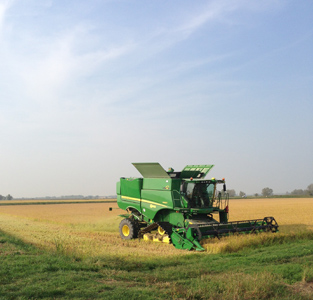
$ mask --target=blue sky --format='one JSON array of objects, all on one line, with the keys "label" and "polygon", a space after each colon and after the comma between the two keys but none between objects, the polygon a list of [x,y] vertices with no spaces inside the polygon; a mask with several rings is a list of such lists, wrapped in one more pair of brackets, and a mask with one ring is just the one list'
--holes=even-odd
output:
[{"label": "blue sky", "polygon": [[313,1],[222,1],[99,1],[70,1],[0,0],[0,167],[0,195],[11,194],[15,197],[34,197],[50,195],[115,195],[115,184],[119,177],[140,176],[131,162],[159,162],[165,168],[172,167],[178,171],[188,164],[216,164],[208,176],[225,177],[229,188],[251,194],[260,193],[264,187],[270,187],[278,194],[306,188],[313,180]]}]

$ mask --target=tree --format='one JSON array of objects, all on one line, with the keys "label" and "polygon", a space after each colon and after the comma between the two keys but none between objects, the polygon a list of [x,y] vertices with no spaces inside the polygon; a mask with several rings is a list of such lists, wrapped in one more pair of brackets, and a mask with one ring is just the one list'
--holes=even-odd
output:
[{"label": "tree", "polygon": [[305,192],[301,189],[296,189],[292,191],[291,194],[292,195],[303,195]]},{"label": "tree", "polygon": [[235,197],[236,195],[236,193],[234,189],[230,189],[232,190],[227,190],[227,192],[230,198],[231,197]]},{"label": "tree", "polygon": [[239,196],[241,197],[245,197],[246,195],[247,194],[242,191],[240,191]]},{"label": "tree", "polygon": [[9,193],[6,197],[7,200],[12,200],[13,198]]},{"label": "tree", "polygon": [[271,188],[265,187],[267,188],[263,188],[262,191],[262,196],[267,197],[272,195],[273,194],[273,190]]},{"label": "tree", "polygon": [[313,194],[313,183],[311,184],[307,187],[306,194],[307,192],[307,194],[312,196]]}]

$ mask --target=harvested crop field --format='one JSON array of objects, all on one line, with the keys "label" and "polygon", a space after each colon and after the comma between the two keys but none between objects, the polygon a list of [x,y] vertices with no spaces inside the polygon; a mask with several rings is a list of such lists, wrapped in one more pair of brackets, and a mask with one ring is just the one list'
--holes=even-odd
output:
[{"label": "harvested crop field", "polygon": [[[79,204],[30,205],[12,206],[4,206],[0,208],[0,226],[1,230],[18,237],[37,246],[70,254],[80,257],[104,255],[127,255],[131,256],[146,255],[150,255],[155,252],[159,255],[166,255],[172,253],[179,253],[181,252],[170,245],[145,243],[137,240],[133,241],[124,241],[119,237],[118,228],[121,219],[118,215],[126,212],[117,208],[117,203],[81,203]],[[109,211],[110,206],[113,210]]]},{"label": "harvested crop field", "polygon": [[[43,221],[64,224],[85,224],[103,222],[125,212],[119,209],[115,201],[114,203],[86,203],[72,204],[74,203],[64,204],[35,205],[24,205],[4,206],[0,208],[0,214],[4,214],[14,216],[20,218],[25,218],[39,221]],[[115,208],[111,211],[109,211],[109,207]]]}]

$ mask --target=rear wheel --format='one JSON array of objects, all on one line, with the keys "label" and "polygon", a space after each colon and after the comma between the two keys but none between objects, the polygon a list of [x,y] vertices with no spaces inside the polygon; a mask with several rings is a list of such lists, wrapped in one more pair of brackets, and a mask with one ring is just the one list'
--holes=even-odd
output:
[{"label": "rear wheel", "polygon": [[134,220],[127,218],[128,219],[124,219],[120,222],[119,229],[120,235],[122,239],[129,240],[137,237],[138,231],[138,227],[135,220]]}]

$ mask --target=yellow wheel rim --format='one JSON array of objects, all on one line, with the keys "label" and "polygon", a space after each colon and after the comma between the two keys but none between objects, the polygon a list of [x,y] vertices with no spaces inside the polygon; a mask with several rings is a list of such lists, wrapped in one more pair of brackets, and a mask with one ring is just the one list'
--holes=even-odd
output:
[{"label": "yellow wheel rim", "polygon": [[158,228],[158,232],[160,235],[164,235],[165,234],[165,230],[163,229],[159,226]]},{"label": "yellow wheel rim", "polygon": [[128,226],[126,225],[125,224],[122,228],[122,231],[123,235],[127,237],[128,235],[129,237],[130,231],[130,230]]}]

